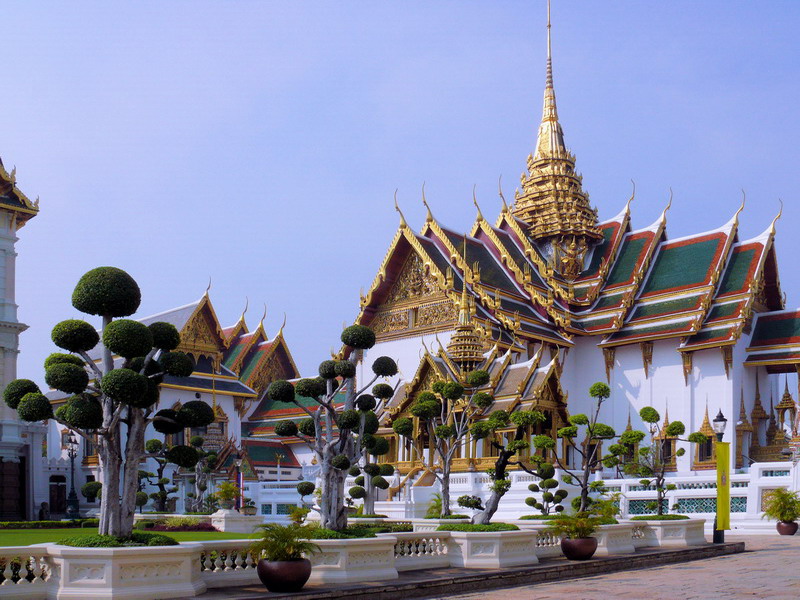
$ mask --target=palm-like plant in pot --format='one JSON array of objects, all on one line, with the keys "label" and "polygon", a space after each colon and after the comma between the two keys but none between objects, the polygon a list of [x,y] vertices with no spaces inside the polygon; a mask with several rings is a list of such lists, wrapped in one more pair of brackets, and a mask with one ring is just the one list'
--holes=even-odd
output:
[{"label": "palm-like plant in pot", "polygon": [[305,525],[295,525],[265,524],[260,526],[263,531],[261,539],[250,545],[250,551],[257,559],[257,572],[261,581],[270,592],[285,593],[300,591],[308,580],[311,573],[311,564],[307,557],[320,550],[319,546],[308,539],[312,534],[313,527]]},{"label": "palm-like plant in pot", "polygon": [[585,511],[569,515],[561,515],[557,518],[552,520],[550,525],[547,529],[548,532],[561,537],[561,547],[565,557],[570,560],[586,560],[592,557],[597,549],[598,543],[596,538],[592,537],[602,520]]},{"label": "palm-like plant in pot", "polygon": [[766,496],[763,507],[765,517],[776,520],[777,521],[776,528],[780,535],[794,535],[798,529],[797,519],[800,518],[800,495],[796,492],[792,492],[783,488],[779,488],[772,491]]},{"label": "palm-like plant in pot", "polygon": [[224,481],[217,486],[216,497],[218,500],[221,508],[229,510],[233,508],[236,500],[241,494],[240,488],[233,483],[228,481]]}]

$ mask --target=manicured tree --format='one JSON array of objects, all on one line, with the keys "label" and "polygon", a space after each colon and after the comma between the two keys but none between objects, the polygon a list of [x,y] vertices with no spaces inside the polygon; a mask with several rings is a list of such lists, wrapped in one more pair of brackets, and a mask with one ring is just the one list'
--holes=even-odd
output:
[{"label": "manicured tree", "polygon": [[[419,393],[410,408],[411,414],[418,419],[420,429],[424,429],[439,460],[439,468],[433,472],[441,487],[442,505],[441,516],[450,516],[450,477],[453,458],[469,432],[475,418],[489,410],[495,400],[489,393],[478,391],[490,381],[489,373],[483,369],[469,372],[465,379],[466,387],[455,381],[437,381],[431,386],[431,390]],[[413,419],[401,416],[392,423],[393,431],[411,441],[420,458],[424,456],[425,446],[419,435],[415,435]]]},{"label": "manicured tree", "polygon": [[[659,424],[661,418],[657,410],[652,407],[645,407],[640,410],[640,416],[643,421],[648,424],[652,445],[640,448],[633,458],[624,465],[625,474],[643,477],[641,484],[646,487],[653,485],[657,495],[656,501],[647,504],[647,508],[659,515],[664,515],[664,499],[667,491],[675,489],[674,484],[666,484],[666,470],[674,463],[676,458],[685,455],[685,448],[677,448],[671,440],[701,444],[707,442],[707,437],[699,432],[691,433],[686,439],[679,437],[685,434],[686,429],[683,423],[679,421],[674,421],[664,426]],[[638,435],[623,442],[633,445],[639,442],[644,438],[644,434],[636,431]]]},{"label": "manicured tree", "polygon": [[538,484],[534,483],[530,484],[528,488],[531,492],[538,493],[540,492],[542,496],[541,501],[535,497],[528,497],[525,501],[528,506],[540,511],[541,514],[546,516],[556,512],[560,512],[564,510],[563,502],[569,494],[565,489],[557,489],[560,483],[554,477],[555,473],[555,469],[552,464],[540,464],[538,469],[539,475],[542,479]]},{"label": "manicured tree", "polygon": [[[126,537],[132,530],[140,462],[148,456],[145,450],[144,432],[150,422],[161,433],[174,433],[184,428],[210,424],[215,417],[209,406],[201,402],[189,402],[179,411],[163,410],[152,414],[159,399],[159,384],[164,375],[189,376],[193,370],[193,362],[187,355],[175,351],[181,340],[174,325],[162,322],[147,325],[124,318],[137,310],[141,297],[138,285],[125,271],[111,267],[100,267],[90,271],[81,278],[72,294],[72,304],[79,311],[101,317],[102,324],[100,333],[85,320],[71,319],[58,323],[52,330],[51,338],[56,345],[71,354],[53,354],[45,361],[45,380],[48,385],[72,396],[54,412],[49,401],[33,382],[22,379],[11,382],[4,392],[4,400],[23,420],[32,422],[53,419],[96,445],[103,484],[99,533]],[[187,446],[176,446],[167,459],[189,469],[197,459],[195,450]],[[97,346],[97,356],[88,355]],[[114,355],[120,358],[115,366]]]},{"label": "manicured tree", "polygon": [[84,497],[90,502],[94,502],[99,494],[102,487],[102,483],[97,481],[91,481],[84,484],[81,488],[81,492]]},{"label": "manicured tree", "polygon": [[[374,376],[361,390],[356,387],[356,365],[362,359],[363,351],[375,345],[375,334],[367,326],[355,325],[345,328],[340,339],[350,352],[347,360],[325,360],[320,365],[318,378],[301,379],[294,386],[283,379],[273,382],[266,393],[271,400],[296,404],[310,417],[299,424],[292,421],[283,421],[275,427],[275,434],[282,437],[297,437],[307,443],[314,453],[320,469],[321,491],[318,510],[322,527],[340,531],[347,527],[344,485],[348,470],[362,458],[364,447],[370,455],[378,456],[388,452],[388,441],[374,436],[379,427],[377,415],[361,397],[379,378],[394,376],[397,372],[396,362],[388,357],[379,357],[371,364]],[[296,401],[296,395],[312,399],[316,406],[308,407]],[[315,491],[307,489],[310,482],[300,482],[297,490],[304,496]],[[346,396],[342,407],[337,407],[335,403],[340,392]],[[356,486],[350,490],[350,497],[356,497],[358,487],[366,494],[365,488]]]},{"label": "manicured tree", "polygon": [[[556,441],[548,435],[536,435],[533,441],[536,448],[552,452],[555,464],[564,472],[562,479],[565,483],[577,485],[581,490],[579,498],[573,499],[573,506],[579,511],[587,511],[591,503],[591,492],[604,490],[603,481],[591,481],[592,473],[601,465],[611,468],[619,464],[619,456],[625,454],[627,450],[625,444],[641,432],[627,431],[618,444],[612,444],[604,456],[600,451],[601,444],[617,437],[612,427],[597,420],[603,402],[610,397],[610,387],[601,381],[590,386],[589,394],[597,402],[592,416],[577,414],[569,416],[569,425],[561,428],[557,432],[558,437],[565,440],[581,460],[580,467],[570,467],[556,452]],[[580,441],[577,440],[582,427],[584,434]]]}]

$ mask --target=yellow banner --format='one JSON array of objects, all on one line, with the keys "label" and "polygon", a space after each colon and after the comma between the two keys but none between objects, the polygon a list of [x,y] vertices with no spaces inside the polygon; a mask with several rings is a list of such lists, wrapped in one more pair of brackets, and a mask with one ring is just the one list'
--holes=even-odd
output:
[{"label": "yellow banner", "polygon": [[717,530],[730,530],[730,443],[726,442],[715,442],[716,447],[717,477]]}]

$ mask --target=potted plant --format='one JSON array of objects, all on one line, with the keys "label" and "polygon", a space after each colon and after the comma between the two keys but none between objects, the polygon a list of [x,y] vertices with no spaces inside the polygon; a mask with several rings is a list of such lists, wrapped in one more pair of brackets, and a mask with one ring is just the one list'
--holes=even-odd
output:
[{"label": "potted plant", "polygon": [[245,515],[255,515],[257,511],[254,499],[248,498],[244,498],[244,502],[240,512]]},{"label": "potted plant", "polygon": [[313,527],[305,525],[283,525],[270,523],[259,526],[263,531],[261,539],[250,545],[250,552],[258,558],[257,571],[259,578],[269,591],[275,593],[287,593],[300,591],[308,580],[311,573],[311,562],[305,557],[320,550],[319,546],[308,539],[312,534]]},{"label": "potted plant", "polygon": [[591,558],[597,550],[598,543],[596,538],[592,537],[600,523],[600,519],[585,512],[579,512],[572,515],[562,515],[553,520],[547,531],[561,537],[561,546],[564,556],[570,560],[586,560]]},{"label": "potted plant", "polygon": [[777,520],[776,528],[780,535],[795,535],[798,529],[798,524],[796,521],[800,516],[800,497],[797,492],[791,492],[783,488],[779,488],[772,491],[766,496],[763,507],[764,513],[764,517]]},{"label": "potted plant", "polygon": [[240,489],[233,482],[225,481],[220,483],[216,492],[216,497],[219,501],[219,505],[222,509],[229,510],[233,508],[236,500],[240,495]]}]

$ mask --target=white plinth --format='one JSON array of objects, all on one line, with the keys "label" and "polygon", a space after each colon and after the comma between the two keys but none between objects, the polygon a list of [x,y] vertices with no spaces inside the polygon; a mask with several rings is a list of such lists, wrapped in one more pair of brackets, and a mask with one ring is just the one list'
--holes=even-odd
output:
[{"label": "white plinth", "polygon": [[220,509],[211,515],[211,523],[217,530],[225,532],[241,533],[250,535],[257,531],[259,525],[263,524],[263,517],[256,515],[244,515],[234,510]]}]

